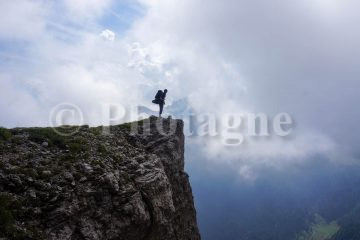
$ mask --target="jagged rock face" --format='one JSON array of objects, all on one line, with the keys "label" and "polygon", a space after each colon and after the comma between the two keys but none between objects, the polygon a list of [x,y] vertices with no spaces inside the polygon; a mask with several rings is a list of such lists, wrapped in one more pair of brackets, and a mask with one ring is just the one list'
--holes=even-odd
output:
[{"label": "jagged rock face", "polygon": [[[6,138],[0,138],[0,237],[11,239],[110,239],[136,240],[141,239],[200,239],[196,221],[196,216],[191,189],[187,175],[184,171],[184,145],[183,124],[181,120],[162,119],[152,118],[137,123],[114,126],[110,128],[110,135],[101,134],[100,128],[81,127],[80,131],[73,136],[62,137],[46,128],[16,129],[7,130]],[[165,133],[161,134],[156,127],[162,125]],[[131,129],[136,129],[135,133],[130,133]]]}]

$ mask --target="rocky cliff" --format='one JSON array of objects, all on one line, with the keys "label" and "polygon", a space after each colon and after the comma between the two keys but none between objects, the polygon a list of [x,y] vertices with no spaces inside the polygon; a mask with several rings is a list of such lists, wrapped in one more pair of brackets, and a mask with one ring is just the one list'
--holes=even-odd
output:
[{"label": "rocky cliff", "polygon": [[[191,189],[187,175],[184,171],[184,145],[183,124],[181,120],[151,118],[143,121],[113,126],[107,129],[110,134],[104,134],[101,127],[91,128],[82,125],[76,134],[68,136],[59,135],[50,128],[32,128],[0,129],[0,238],[9,239],[122,239],[126,240],[155,239],[159,240],[186,239],[200,239]],[[73,131],[76,127],[66,127],[67,132]]]}]

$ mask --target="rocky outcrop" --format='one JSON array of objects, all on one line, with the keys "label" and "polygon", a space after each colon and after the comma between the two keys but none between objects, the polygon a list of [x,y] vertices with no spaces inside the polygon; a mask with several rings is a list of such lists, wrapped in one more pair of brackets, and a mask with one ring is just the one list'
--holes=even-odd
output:
[{"label": "rocky outcrop", "polygon": [[[191,189],[187,175],[184,171],[184,145],[183,124],[181,120],[151,118],[142,121],[113,126],[106,130],[111,134],[103,134],[102,127],[92,128],[83,125],[76,134],[69,136],[59,135],[50,128],[34,128],[0,129],[0,238],[11,239],[120,239],[128,240],[153,239],[165,240],[180,239],[200,239]],[[68,126],[67,131],[76,130]]]}]

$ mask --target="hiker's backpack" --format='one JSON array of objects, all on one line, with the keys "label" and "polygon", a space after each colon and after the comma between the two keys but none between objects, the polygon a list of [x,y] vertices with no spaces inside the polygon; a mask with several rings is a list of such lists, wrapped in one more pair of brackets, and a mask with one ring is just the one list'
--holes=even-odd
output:
[{"label": "hiker's backpack", "polygon": [[151,101],[155,104],[160,104],[163,93],[161,90],[158,90],[158,91],[155,96],[155,100]]},{"label": "hiker's backpack", "polygon": [[158,90],[157,94],[156,92],[155,98],[156,100],[160,100],[162,97],[163,92],[160,90]]}]

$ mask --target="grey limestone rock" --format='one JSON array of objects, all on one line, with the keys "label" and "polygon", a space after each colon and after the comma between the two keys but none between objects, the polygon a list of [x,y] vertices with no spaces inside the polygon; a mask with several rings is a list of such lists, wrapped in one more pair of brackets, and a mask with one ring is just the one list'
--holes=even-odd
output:
[{"label": "grey limestone rock", "polygon": [[[75,134],[70,136],[60,136],[50,128],[24,128],[8,129],[12,137],[0,141],[0,217],[7,217],[0,227],[0,239],[4,239],[95,240],[121,239],[128,240],[200,240],[191,187],[188,180],[188,176],[184,171],[184,145],[183,124],[181,120],[151,117],[142,121],[113,126],[110,127],[110,134],[101,134],[101,127],[91,128],[84,126]],[[44,142],[47,142],[47,153],[43,153]],[[162,130],[158,130],[159,125]]]}]

